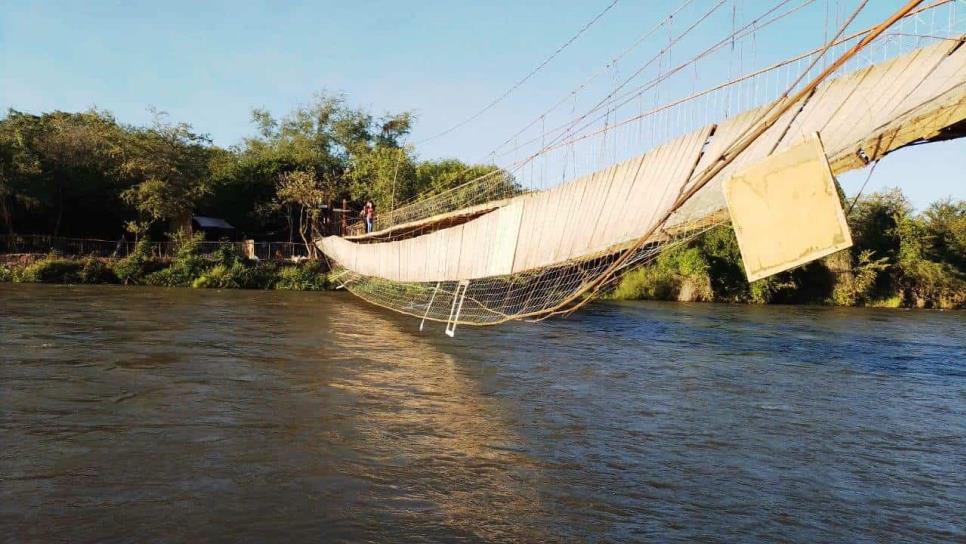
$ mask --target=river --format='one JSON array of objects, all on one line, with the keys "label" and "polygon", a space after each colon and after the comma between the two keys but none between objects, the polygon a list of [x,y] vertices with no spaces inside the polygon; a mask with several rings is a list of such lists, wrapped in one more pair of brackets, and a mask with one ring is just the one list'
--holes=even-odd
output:
[{"label": "river", "polygon": [[348,294],[0,284],[0,519],[3,541],[571,541],[964,541],[966,525],[966,313],[948,312],[657,303],[600,303],[568,319],[478,329],[461,326],[452,340],[434,323],[420,335],[417,320],[367,306]]}]

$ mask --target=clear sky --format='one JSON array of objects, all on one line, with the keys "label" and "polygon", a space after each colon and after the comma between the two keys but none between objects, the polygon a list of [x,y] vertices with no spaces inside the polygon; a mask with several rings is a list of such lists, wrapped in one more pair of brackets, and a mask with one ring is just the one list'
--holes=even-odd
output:
[{"label": "clear sky", "polygon": [[[86,109],[93,106],[113,112],[124,123],[147,123],[149,105],[169,113],[173,120],[189,122],[225,147],[253,132],[248,111],[257,106],[282,114],[323,90],[345,93],[351,103],[379,112],[413,110],[419,117],[411,142],[428,137],[473,114],[521,78],[609,4],[612,0],[442,1],[223,1],[68,1],[0,0],[0,107],[33,112]],[[622,0],[554,61],[509,98],[465,128],[417,147],[422,157],[454,157],[473,162],[566,93],[682,2],[678,0]],[[966,198],[966,143],[959,141],[901,151],[882,161],[867,190],[900,185],[918,207],[943,196]],[[770,54],[789,54],[819,45],[828,27],[854,7],[855,0],[819,0],[768,46],[756,44],[755,59],[761,65]],[[900,0],[874,0],[852,28],[870,25],[901,5]],[[732,7],[750,13],[764,4],[763,0],[731,0],[708,25],[728,25]],[[842,178],[847,191],[855,191],[865,178],[861,171]],[[642,55],[656,50],[667,35],[641,46]],[[692,13],[712,6],[715,0],[696,0]],[[638,55],[619,67],[624,75],[632,70]]]}]

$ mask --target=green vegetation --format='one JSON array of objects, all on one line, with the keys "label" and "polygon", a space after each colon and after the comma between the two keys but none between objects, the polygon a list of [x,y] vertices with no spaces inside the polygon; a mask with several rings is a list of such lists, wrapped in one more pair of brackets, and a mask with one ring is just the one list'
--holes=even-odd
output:
[{"label": "green vegetation", "polygon": [[322,273],[318,262],[309,261],[305,266],[299,267],[288,267],[280,271],[274,287],[277,289],[290,290],[323,290],[328,288],[329,284],[327,276]]},{"label": "green vegetation", "polygon": [[[228,246],[214,258],[199,255],[200,237],[184,230],[192,213],[220,217],[232,223],[244,238],[303,241],[311,258],[317,255],[311,240],[324,228],[324,208],[347,199],[358,210],[367,199],[383,210],[416,196],[441,192],[498,169],[489,165],[467,165],[455,160],[424,161],[403,141],[412,128],[413,116],[406,112],[378,116],[347,104],[343,96],[322,95],[280,118],[260,108],[253,111],[254,134],[231,148],[220,148],[187,124],[171,122],[159,111],[150,127],[121,124],[109,113],[98,110],[75,113],[57,111],[36,115],[9,110],[0,120],[0,232],[117,239],[126,234],[138,240],[135,251],[123,259],[72,259],[57,255],[0,266],[0,281],[59,283],[105,283],[206,288],[326,289],[328,280],[318,260],[293,266],[244,260]],[[720,226],[661,254],[649,265],[626,274],[610,296],[621,299],[641,298],[756,303],[786,303],[953,308],[966,306],[966,202],[939,201],[917,215],[899,190],[862,197],[848,214],[856,246],[822,260],[751,284],[745,281],[738,245],[730,228]],[[177,243],[177,255],[169,261],[153,258],[148,240],[168,237]]]},{"label": "green vegetation", "polygon": [[[260,108],[252,111],[254,134],[231,148],[220,148],[187,124],[172,122],[158,111],[151,127],[133,126],[118,122],[110,113],[98,110],[76,113],[58,111],[36,115],[10,110],[0,120],[0,234],[39,234],[116,240],[129,235],[138,240],[134,251],[123,259],[73,259],[55,255],[0,266],[0,281],[59,283],[112,283],[174,287],[318,290],[329,288],[327,276],[311,242],[324,228],[323,210],[346,199],[357,210],[365,200],[372,200],[380,210],[422,194],[440,192],[497,169],[487,165],[467,165],[457,160],[421,161],[412,148],[401,144],[415,121],[409,112],[379,116],[347,104],[344,97],[322,94],[280,118]],[[199,254],[200,235],[191,235],[186,228],[192,214],[222,217],[236,227],[240,236],[265,241],[295,239],[305,244],[311,260],[296,265],[247,261],[227,246],[213,259]],[[178,248],[173,260],[152,258],[150,239],[172,239]]]},{"label": "green vegetation", "polygon": [[[0,120],[0,234],[22,233],[115,239],[127,234],[139,240],[134,251],[123,259],[73,259],[55,255],[0,266],[0,281],[59,283],[112,283],[174,287],[320,290],[330,287],[323,265],[316,260],[290,265],[245,260],[227,245],[213,259],[199,254],[200,237],[184,230],[192,214],[219,216],[234,225],[242,236],[262,240],[301,240],[312,258],[317,256],[312,239],[323,229],[323,208],[347,200],[357,209],[369,199],[381,210],[421,194],[437,193],[497,169],[490,165],[467,165],[457,160],[421,161],[412,148],[402,144],[415,119],[407,112],[377,116],[363,109],[351,107],[342,96],[319,94],[309,103],[279,117],[259,108],[252,111],[253,135],[231,148],[220,148],[188,124],[172,122],[159,111],[150,127],[120,124],[110,113],[98,110],[76,113],[58,111],[36,115],[10,110]],[[173,260],[154,259],[148,239],[173,239],[178,249]]]},{"label": "green vegetation", "polygon": [[105,260],[90,257],[82,259],[69,259],[52,255],[23,265],[0,265],[0,282],[43,283],[93,284],[100,283],[117,283],[117,278]]},{"label": "green vegetation", "polygon": [[51,257],[35,262],[18,272],[17,276],[22,282],[43,283],[80,283],[80,273],[82,266],[81,262],[55,257]]},{"label": "green vegetation", "polygon": [[123,259],[104,259],[92,257],[73,259],[50,255],[31,261],[0,265],[0,282],[87,284],[99,283],[224,289],[231,288],[303,290],[324,290],[329,288],[328,276],[319,260],[306,260],[300,263],[282,264],[268,263],[245,259],[230,245],[223,246],[213,258],[199,255],[200,235],[178,236],[178,252],[172,260],[153,259],[148,253],[149,243],[148,238],[142,238],[133,254]]},{"label": "green vegetation", "polygon": [[648,265],[626,274],[609,296],[615,299],[645,299],[767,303],[800,303],[887,307],[966,308],[966,201],[945,200],[933,204],[920,214],[914,214],[908,201],[898,189],[866,196],[858,201],[848,217],[854,240],[853,247],[802,267],[751,283],[746,282],[737,241],[730,227],[719,226],[686,243],[664,252]]},{"label": "green vegetation", "polygon": [[[439,192],[496,169],[486,165],[467,165],[455,160],[421,161],[411,147],[401,144],[415,121],[409,112],[379,116],[347,104],[344,97],[321,94],[311,102],[279,118],[260,108],[253,111],[254,135],[229,148],[218,147],[188,124],[171,122],[164,113],[156,112],[153,124],[147,128],[119,123],[108,111],[92,110],[83,113],[53,112],[36,115],[10,110],[0,117],[0,228],[4,234],[47,234],[57,236],[117,239],[126,232],[137,237],[147,233],[157,240],[181,229],[193,213],[224,218],[246,237],[262,240],[301,240],[307,243],[319,230],[323,206],[349,201],[357,210],[365,200],[372,200],[380,211],[421,194]],[[122,277],[125,282],[138,283],[136,262]],[[169,274],[191,273],[183,269]],[[316,249],[307,244],[311,256]],[[169,280],[181,283],[182,277]]]},{"label": "green vegetation", "polygon": [[177,247],[176,255],[169,266],[145,276],[144,280],[146,284],[154,286],[179,287],[190,287],[194,282],[208,271],[209,260],[199,254],[199,248],[203,237],[199,234],[190,234],[180,233],[175,236]]},{"label": "green vegetation", "polygon": [[689,247],[679,246],[661,253],[650,266],[642,267],[627,274],[612,294],[613,299],[644,299],[710,301],[714,296],[708,260],[699,247]]},{"label": "green vegetation", "polygon": [[124,284],[137,284],[142,282],[144,278],[151,268],[150,249],[150,240],[146,237],[141,237],[137,243],[133,252],[129,255],[113,264],[112,270],[116,277]]}]

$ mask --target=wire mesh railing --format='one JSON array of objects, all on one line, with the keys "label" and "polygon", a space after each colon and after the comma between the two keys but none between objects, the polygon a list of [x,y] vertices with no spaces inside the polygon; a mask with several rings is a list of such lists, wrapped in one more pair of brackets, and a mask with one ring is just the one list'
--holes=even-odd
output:
[{"label": "wire mesh railing", "polygon": [[[538,319],[570,312],[612,285],[622,272],[651,261],[664,251],[727,221],[721,191],[712,191],[714,199],[701,199],[680,187],[694,205],[686,208],[677,203],[635,240],[619,241],[603,250],[528,268],[522,265],[509,274],[475,277],[450,266],[424,275],[391,274],[395,266],[408,262],[418,271],[417,258],[402,259],[406,255],[426,254],[427,271],[442,260],[463,263],[463,247],[478,247],[479,235],[463,245],[464,230],[442,253],[443,243],[415,253],[412,245],[369,252],[387,266],[362,268],[358,259],[332,265],[339,282],[349,291],[373,304],[430,321],[446,322],[448,335],[457,324],[490,325],[514,319]],[[933,54],[948,42],[950,51],[963,40],[966,21],[950,2],[941,1],[933,5],[950,7],[943,17],[936,17],[938,11],[920,11],[930,17],[907,18],[850,60],[843,55],[865,36],[865,30],[836,40],[828,47],[808,52],[663,105],[621,118],[616,113],[619,102],[602,109],[615,114],[598,129],[590,118],[567,126],[552,142],[540,140],[536,151],[523,161],[506,168],[519,191],[552,189],[557,179],[566,181],[574,176],[548,176],[553,168],[541,168],[541,161],[554,160],[566,165],[566,174],[590,175],[664,142],[707,127],[709,135],[719,123],[777,103],[787,109],[803,98],[795,93],[813,83],[867,68],[889,74],[887,63],[907,54],[920,55],[919,48],[930,46]],[[448,217],[465,207],[465,195],[475,195],[471,202],[487,201],[489,178],[482,177],[450,190],[407,204],[385,214],[384,228],[397,218],[434,224],[443,213]],[[715,162],[744,137],[739,120],[732,123],[733,132],[718,131],[722,149],[708,155]],[[549,244],[575,243],[559,234],[562,220],[539,232],[525,233]],[[873,134],[882,127],[870,124],[859,134],[843,130],[833,153],[852,144],[852,137]],[[656,169],[651,181],[662,185],[673,170]],[[849,61],[830,74],[824,68],[842,57]],[[696,179],[713,170],[694,162]],[[670,165],[683,154],[655,155]],[[562,205],[550,211],[568,215],[575,207]],[[883,110],[892,113],[891,124],[902,121],[894,110]],[[584,185],[584,192],[574,191],[582,199],[590,198]],[[880,91],[866,86],[864,97]],[[716,140],[703,138],[706,151]],[[519,240],[524,230],[510,232]],[[933,94],[918,97],[920,105]],[[611,184],[599,187],[605,196]],[[936,85],[933,90],[940,94],[945,87]],[[797,96],[793,101],[783,101],[787,95]],[[840,126],[846,124],[842,115],[837,117]],[[399,278],[425,278],[416,282]],[[560,250],[553,258],[568,254]],[[891,98],[904,99],[899,93]]]},{"label": "wire mesh railing", "polygon": [[[377,213],[373,220],[373,231],[377,232],[408,223],[493,201],[511,197],[520,194],[523,190],[511,175],[504,171],[498,170],[479,178],[475,183],[462,185],[446,191],[419,199],[383,213]],[[366,234],[366,222],[360,217],[349,222],[345,235],[352,236]]]},{"label": "wire mesh railing", "polygon": [[[610,95],[592,110],[566,121],[563,125],[531,134],[529,139],[492,157],[509,161],[499,176],[485,175],[443,192],[417,199],[377,215],[373,230],[379,231],[510,196],[519,192],[545,190],[629,158],[702,127],[769,104],[787,92],[793,92],[819,73],[828,63],[861,40],[870,28],[835,39],[828,51],[821,47],[721,82],[677,97],[667,94],[669,88],[687,89],[699,67],[711,67],[731,54],[726,39],[672,68],[668,67],[652,78]],[[901,19],[895,26],[834,73],[835,77],[893,59],[929,44],[962,40],[966,29],[966,10],[962,0],[936,0]],[[756,23],[737,37],[749,40],[766,25],[766,21]],[[366,226],[361,221],[350,224],[349,235],[363,234]],[[773,15],[776,22],[785,15]],[[787,11],[794,14],[798,7]]]}]

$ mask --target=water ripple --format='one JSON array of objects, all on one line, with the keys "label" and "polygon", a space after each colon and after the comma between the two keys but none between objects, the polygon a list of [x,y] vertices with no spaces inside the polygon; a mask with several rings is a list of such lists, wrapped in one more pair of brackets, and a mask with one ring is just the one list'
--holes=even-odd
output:
[{"label": "water ripple", "polygon": [[419,334],[416,321],[371,308],[344,294],[0,285],[0,514],[8,541],[96,540],[241,541],[291,540],[298,541],[945,541],[966,539],[962,515],[966,508],[966,324],[962,313],[641,303],[599,304],[571,318],[488,329],[460,328],[455,340],[444,337],[438,324]]}]

